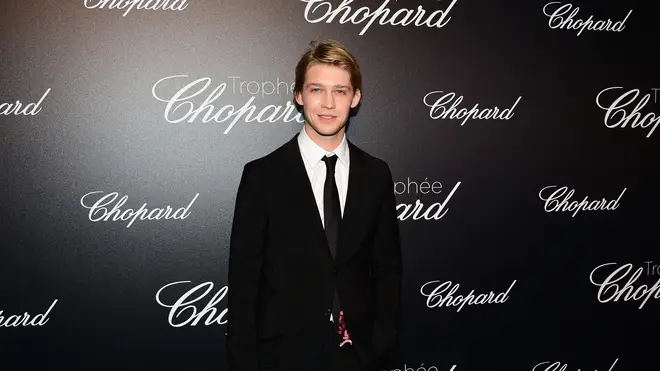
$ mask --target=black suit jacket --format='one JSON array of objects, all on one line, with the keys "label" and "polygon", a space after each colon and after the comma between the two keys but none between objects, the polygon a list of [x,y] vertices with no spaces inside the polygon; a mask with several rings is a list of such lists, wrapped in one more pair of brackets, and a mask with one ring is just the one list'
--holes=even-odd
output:
[{"label": "black suit jacket", "polygon": [[388,163],[366,153],[347,140],[350,153],[349,179],[345,207],[340,225],[336,259],[332,258],[312,189],[298,144],[296,134],[291,140],[264,157],[251,161],[244,166],[237,194],[231,234],[228,274],[227,351],[231,371],[254,371],[259,370],[260,346],[271,340],[297,345],[293,347],[269,347],[280,358],[303,358],[311,354],[315,341],[300,343],[291,340],[303,333],[321,333],[328,330],[328,308],[332,307],[333,291],[336,286],[353,345],[365,370],[373,370],[382,359],[397,348],[400,330],[400,312],[402,257],[392,177]]}]

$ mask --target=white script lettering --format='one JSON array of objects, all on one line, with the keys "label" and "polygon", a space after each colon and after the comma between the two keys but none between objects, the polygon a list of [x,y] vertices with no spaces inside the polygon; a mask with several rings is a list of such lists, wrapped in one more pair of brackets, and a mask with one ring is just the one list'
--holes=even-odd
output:
[{"label": "white script lettering", "polygon": [[[458,306],[457,312],[460,312],[464,305],[477,305],[498,303],[502,305],[508,298],[508,294],[516,282],[515,279],[506,291],[498,294],[491,292],[487,294],[479,294],[475,296],[473,289],[469,294],[453,296],[459,288],[458,282],[452,286],[452,281],[447,281],[438,285],[428,294],[423,291],[427,285],[441,282],[436,280],[425,283],[420,289],[420,293],[427,298],[426,304],[428,308],[447,306],[445,307]],[[442,294],[449,290],[443,298]]]},{"label": "white script lettering", "polygon": [[564,186],[555,190],[547,197],[544,196],[545,191],[557,187],[556,185],[552,185],[543,188],[539,193],[539,198],[545,202],[544,208],[546,212],[563,212],[568,211],[573,213],[572,217],[575,217],[579,211],[588,211],[607,210],[612,211],[617,209],[621,198],[627,189],[628,188],[624,188],[617,199],[609,201],[604,198],[601,200],[594,200],[590,201],[586,195],[582,201],[570,201],[570,199],[574,193],[573,189],[567,193],[568,187]]},{"label": "white script lettering", "polygon": [[[557,361],[553,362],[549,361],[541,362],[533,367],[532,371],[567,371],[568,364]],[[608,371],[613,371],[614,367],[618,361],[618,357],[610,367]],[[582,370],[579,367],[577,370],[578,371]],[[597,371],[599,370],[594,370]]]},{"label": "white script lettering", "polygon": [[596,282],[594,276],[595,272],[603,267],[618,264],[616,263],[605,263],[595,268],[590,275],[590,282],[599,288],[597,297],[599,302],[604,303],[611,302],[618,302],[623,296],[623,301],[636,300],[644,299],[637,309],[642,309],[651,296],[655,299],[660,298],[660,278],[654,285],[650,287],[644,284],[640,285],[635,289],[632,284],[642,275],[643,267],[639,267],[635,271],[629,278],[627,282],[621,287],[616,283],[626,277],[632,271],[632,263],[625,264],[611,272],[602,282]]},{"label": "white script lettering", "polygon": [[[609,18],[605,21],[602,20],[594,21],[591,14],[586,21],[581,19],[574,19],[580,8],[576,7],[569,3],[562,5],[562,2],[550,2],[543,7],[543,12],[549,19],[548,24],[551,29],[556,29],[579,30],[577,36],[581,35],[584,30],[597,31],[604,31],[621,32],[625,27],[625,23],[632,12],[631,9],[622,21],[612,22]],[[561,5],[551,12],[550,9],[557,5]],[[568,11],[571,13],[567,15]]]},{"label": "white script lettering", "polygon": [[[624,89],[621,87],[611,87],[603,90],[597,95],[596,100],[598,107],[606,111],[604,119],[604,123],[607,128],[617,128],[615,127],[625,128],[629,123],[631,128],[635,128],[640,127],[644,129],[651,128],[646,137],[649,138],[660,124],[660,116],[650,112],[643,116],[639,111],[644,108],[650,99],[651,93],[646,93],[629,113],[623,108],[634,102],[640,93],[640,89],[632,89],[622,94],[609,105],[605,105],[601,103],[601,95],[609,90],[620,89]],[[615,120],[618,114],[618,121],[614,122],[609,122]],[[627,101],[624,100],[629,97]]]},{"label": "white script lettering", "polygon": [[405,220],[412,216],[414,221],[423,218],[426,220],[438,220],[445,216],[449,209],[450,208],[446,208],[451,198],[462,182],[458,182],[450,192],[444,202],[437,202],[432,204],[423,212],[424,204],[417,198],[415,205],[404,203],[398,204],[396,208],[399,213],[397,217],[400,220]]},{"label": "white script lettering", "polygon": [[453,0],[446,9],[433,11],[425,19],[426,10],[419,4],[416,10],[403,8],[396,11],[390,15],[391,9],[387,8],[390,0],[384,0],[380,7],[373,11],[367,6],[360,7],[354,11],[350,6],[355,0],[343,0],[337,8],[333,9],[333,5],[329,1],[315,0],[300,0],[307,3],[304,13],[305,20],[310,23],[317,23],[322,22],[331,23],[337,16],[341,14],[339,21],[341,25],[349,22],[353,24],[360,24],[367,21],[366,25],[362,29],[359,34],[361,37],[377,19],[380,25],[407,26],[414,23],[415,27],[425,26],[430,28],[434,27],[439,28],[444,27],[451,18],[447,16],[455,4],[458,0]]},{"label": "white script lettering", "polygon": [[[458,109],[458,107],[463,100],[463,96],[460,96],[454,100],[456,94],[452,92],[444,94],[431,103],[426,99],[431,96],[441,94],[444,91],[432,91],[424,96],[423,101],[426,106],[431,108],[429,116],[433,119],[452,119],[463,120],[462,127],[468,119],[477,119],[481,120],[488,119],[508,120],[513,117],[515,108],[523,96],[519,96],[511,107],[500,111],[499,107],[479,109],[479,104],[475,104],[471,109],[463,108]],[[447,106],[451,103],[450,107]]]},{"label": "white script lettering", "polygon": [[[152,95],[161,102],[167,102],[164,117],[169,123],[179,123],[185,121],[191,124],[202,112],[206,111],[202,119],[202,123],[213,121],[220,123],[234,117],[224,134],[228,133],[242,116],[245,115],[244,122],[256,121],[260,123],[268,122],[273,123],[280,121],[287,122],[296,121],[300,123],[304,123],[304,118],[297,110],[295,105],[290,101],[286,101],[286,107],[273,105],[268,105],[255,114],[257,107],[253,104],[255,96],[251,97],[241,108],[237,109],[232,105],[225,105],[216,111],[213,102],[222,95],[227,87],[227,83],[222,83],[210,92],[202,104],[198,108],[190,99],[204,92],[211,82],[210,78],[206,77],[195,80],[184,86],[168,99],[160,98],[156,93],[157,86],[165,80],[176,78],[187,77],[187,75],[172,75],[159,80],[152,86]],[[187,93],[200,83],[204,83],[202,87],[185,95]]]},{"label": "white script lettering", "polygon": [[[208,302],[202,310],[198,312],[197,308],[193,303],[197,302],[210,293],[214,286],[212,282],[208,282],[200,284],[187,291],[172,304],[165,304],[161,299],[161,292],[168,287],[176,285],[189,283],[192,281],[177,281],[164,286],[156,293],[156,301],[162,306],[170,309],[168,317],[169,324],[173,327],[182,327],[187,325],[196,326],[205,315],[208,315],[204,323],[207,326],[214,323],[221,324],[226,324],[227,320],[223,320],[227,312],[226,308],[216,316],[217,310],[214,306],[220,302],[225,296],[228,290],[228,286],[223,286]],[[191,298],[195,292],[205,287],[205,291],[196,297]],[[178,318],[188,312],[188,318],[179,319]]]},{"label": "white script lettering", "polygon": [[134,8],[140,10],[164,10],[181,11],[185,9],[188,5],[185,0],[84,0],[85,7],[89,9],[104,9],[107,4],[107,9],[115,9],[122,10],[126,9],[123,15],[125,17]]},{"label": "white script lettering", "polygon": [[41,110],[40,106],[43,101],[50,91],[51,90],[49,87],[37,103],[29,103],[24,106],[19,100],[14,103],[0,103],[0,115],[30,115],[34,116],[38,114]]},{"label": "white script lettering", "polygon": [[0,311],[0,327],[8,327],[31,326],[44,326],[49,320],[48,316],[53,308],[59,300],[55,299],[46,312],[42,314],[38,314],[33,317],[25,311],[23,315],[10,315],[5,318],[1,309]]},{"label": "white script lettering", "polygon": [[172,219],[184,220],[190,215],[189,209],[200,194],[198,192],[186,207],[182,207],[173,212],[173,208],[168,205],[164,208],[155,208],[150,211],[146,208],[147,204],[145,202],[138,210],[128,209],[122,211],[120,208],[127,200],[128,196],[124,196],[114,205],[110,211],[105,207],[117,200],[118,192],[112,192],[100,198],[92,204],[85,204],[85,198],[90,195],[104,192],[102,191],[94,191],[86,194],[81,198],[80,202],[82,206],[90,210],[88,216],[91,222],[108,221],[112,216],[112,221],[125,221],[131,219],[126,227],[129,228],[138,217],[142,220],[159,220],[163,218],[167,220]]}]

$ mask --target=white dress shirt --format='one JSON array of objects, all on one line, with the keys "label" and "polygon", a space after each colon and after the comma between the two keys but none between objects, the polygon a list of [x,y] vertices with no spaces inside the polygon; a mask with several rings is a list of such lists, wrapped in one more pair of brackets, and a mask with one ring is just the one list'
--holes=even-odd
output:
[{"label": "white dress shirt", "polygon": [[307,134],[304,125],[298,137],[298,142],[307,173],[311,183],[317,206],[323,226],[325,229],[323,199],[324,187],[326,175],[326,165],[322,158],[334,154],[338,156],[335,168],[335,180],[337,187],[340,200],[340,209],[343,216],[347,190],[350,160],[348,145],[345,132],[341,143],[333,151],[329,152],[324,149],[314,142]]}]

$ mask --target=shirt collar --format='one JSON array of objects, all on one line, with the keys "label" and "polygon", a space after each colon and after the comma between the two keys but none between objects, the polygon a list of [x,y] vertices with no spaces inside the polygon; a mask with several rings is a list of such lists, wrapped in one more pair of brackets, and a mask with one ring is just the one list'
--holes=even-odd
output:
[{"label": "shirt collar", "polygon": [[301,151],[308,164],[313,168],[322,160],[322,157],[329,153],[333,153],[338,156],[338,160],[341,161],[344,166],[348,167],[349,161],[349,153],[346,134],[344,133],[341,143],[332,151],[327,151],[314,142],[307,134],[304,125],[303,126],[298,137],[298,143]]}]

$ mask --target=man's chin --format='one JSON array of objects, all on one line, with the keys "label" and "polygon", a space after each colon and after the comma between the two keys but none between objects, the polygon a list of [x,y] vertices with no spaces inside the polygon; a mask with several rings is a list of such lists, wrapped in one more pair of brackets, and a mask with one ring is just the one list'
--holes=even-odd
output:
[{"label": "man's chin", "polygon": [[336,135],[341,131],[342,127],[342,126],[336,127],[338,126],[334,126],[330,127],[329,125],[322,125],[324,124],[319,125],[315,124],[316,125],[311,125],[312,129],[317,133],[320,135],[325,136],[332,136]]}]

